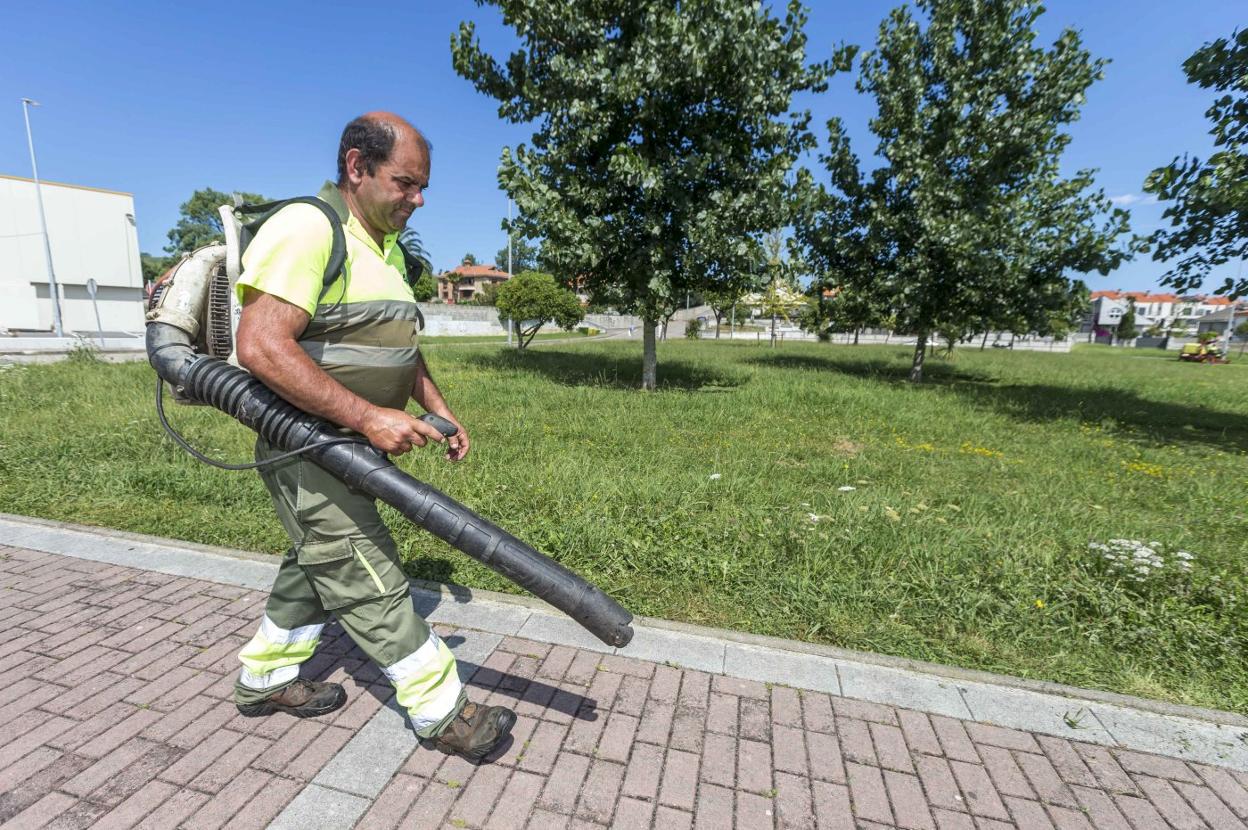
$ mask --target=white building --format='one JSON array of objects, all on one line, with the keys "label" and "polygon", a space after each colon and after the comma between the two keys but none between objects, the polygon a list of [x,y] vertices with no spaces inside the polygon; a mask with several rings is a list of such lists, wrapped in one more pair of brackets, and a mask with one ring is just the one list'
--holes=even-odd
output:
[{"label": "white building", "polygon": [[[41,182],[54,270],[60,293],[64,332],[96,333],[96,315],[86,285],[90,278],[97,283],[97,299],[102,329],[106,332],[140,332],[143,327],[143,287],[132,194],[94,188],[48,182]],[[40,226],[35,185],[32,179],[0,175],[0,330],[48,333],[53,329],[53,310],[49,289],[44,240]]]}]

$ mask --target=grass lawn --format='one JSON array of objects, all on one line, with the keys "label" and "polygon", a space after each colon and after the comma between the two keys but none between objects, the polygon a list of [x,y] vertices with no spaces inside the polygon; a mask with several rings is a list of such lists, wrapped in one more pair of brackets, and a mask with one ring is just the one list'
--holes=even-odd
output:
[{"label": "grass lawn", "polygon": [[[400,464],[595,582],[637,613],[947,663],[1248,713],[1244,596],[1248,522],[1248,359],[1225,367],[1184,364],[1161,352],[1084,347],[1069,354],[960,350],[949,360],[929,360],[929,382],[917,388],[906,383],[908,348],[672,341],[660,344],[660,392],[640,394],[639,340],[563,344],[520,355],[492,345],[425,344],[426,359],[475,441],[469,461],[451,466],[433,451],[411,453]],[[277,553],[287,544],[256,475],[208,469],[163,437],[152,410],[153,373],[145,364],[70,363],[0,368],[0,510]],[[406,523],[394,523],[412,575],[505,591],[511,584]],[[250,458],[251,433],[212,409],[176,407],[170,417],[199,447],[231,461]],[[1110,560],[1122,548],[1089,549],[1114,539],[1139,540],[1156,551]]]}]

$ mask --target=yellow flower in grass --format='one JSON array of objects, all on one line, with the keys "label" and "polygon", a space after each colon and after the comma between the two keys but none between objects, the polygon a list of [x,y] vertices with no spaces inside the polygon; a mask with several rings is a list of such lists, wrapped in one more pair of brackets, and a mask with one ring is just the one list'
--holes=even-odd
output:
[{"label": "yellow flower in grass", "polygon": [[1154,478],[1163,478],[1165,475],[1165,468],[1160,465],[1139,461],[1127,462],[1123,460],[1122,465],[1128,471],[1139,473]]},{"label": "yellow flower in grass", "polygon": [[960,452],[966,454],[973,454],[988,458],[1003,458],[1005,453],[998,451],[983,447],[975,446],[969,442],[964,442],[960,448]]},{"label": "yellow flower in grass", "polygon": [[1043,610],[1046,606],[1045,600],[1037,598],[1034,602],[1034,607],[1037,609]]}]

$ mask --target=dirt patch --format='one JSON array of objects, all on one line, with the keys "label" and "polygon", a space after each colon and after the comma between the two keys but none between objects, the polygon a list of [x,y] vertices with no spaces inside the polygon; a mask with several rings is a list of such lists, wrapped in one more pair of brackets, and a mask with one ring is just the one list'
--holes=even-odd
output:
[{"label": "dirt patch", "polygon": [[832,449],[839,454],[852,457],[859,455],[864,450],[864,445],[844,438],[838,438],[832,445]]}]

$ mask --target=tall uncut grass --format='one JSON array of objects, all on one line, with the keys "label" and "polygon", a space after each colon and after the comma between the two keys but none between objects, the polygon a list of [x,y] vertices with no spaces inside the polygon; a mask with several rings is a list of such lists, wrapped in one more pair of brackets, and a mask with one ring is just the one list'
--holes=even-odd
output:
[{"label": "tall uncut grass", "polygon": [[[1084,347],[1069,355],[962,350],[929,364],[930,381],[917,388],[904,381],[909,355],[904,348],[688,342],[660,343],[660,391],[639,393],[640,342],[562,343],[517,355],[496,345],[428,344],[426,359],[475,443],[469,460],[453,466],[431,449],[404,456],[400,464],[595,582],[636,613],[941,662],[1248,713],[1244,596],[1248,529],[1248,361],[1227,366],[1184,365],[1165,353]],[[106,365],[87,359],[53,365],[0,368],[0,510],[276,553],[288,545],[256,475],[213,470],[185,455],[162,435],[151,407],[154,377],[146,364]],[[509,592],[513,585],[399,519],[393,523],[411,575]],[[251,433],[212,409],[171,407],[171,418],[198,446],[226,460],[250,459]],[[1140,559],[1129,546],[1097,547],[1117,538],[1149,549]]]}]

